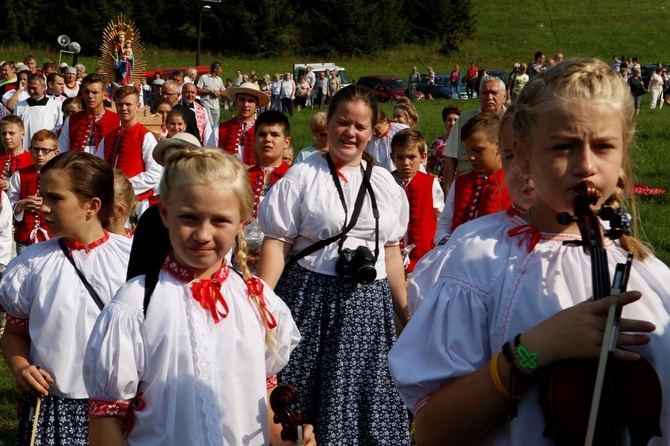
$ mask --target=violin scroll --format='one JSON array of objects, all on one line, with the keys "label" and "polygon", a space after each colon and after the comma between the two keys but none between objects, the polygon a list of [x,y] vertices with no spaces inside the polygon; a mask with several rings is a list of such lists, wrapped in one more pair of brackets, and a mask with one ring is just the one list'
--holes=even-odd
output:
[{"label": "violin scroll", "polygon": [[303,444],[302,425],[303,425],[302,414],[298,401],[298,392],[293,386],[286,384],[280,384],[272,392],[270,396],[270,405],[274,413],[274,417],[273,421],[277,424],[281,424],[282,428],[281,437],[283,441],[294,441],[298,445]]}]

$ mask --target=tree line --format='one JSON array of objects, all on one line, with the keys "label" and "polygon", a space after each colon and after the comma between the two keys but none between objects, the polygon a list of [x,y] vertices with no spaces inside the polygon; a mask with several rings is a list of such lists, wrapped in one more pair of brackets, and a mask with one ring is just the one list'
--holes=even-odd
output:
[{"label": "tree line", "polygon": [[[0,43],[55,44],[58,35],[65,34],[81,44],[83,54],[96,54],[100,45],[102,29],[111,20],[115,20],[119,13],[134,21],[140,30],[142,42],[159,48],[192,49],[196,48],[198,25],[202,15],[202,50],[227,54],[262,56],[300,55],[329,56],[367,54],[404,43],[437,44],[445,56],[457,51],[464,40],[473,36],[475,28],[472,0],[387,0],[383,2],[365,0],[224,0],[220,3],[197,0],[153,0],[146,2],[123,0],[98,0],[94,2],[51,0],[9,1],[0,17]],[[212,6],[208,12],[201,12],[205,5]]]}]

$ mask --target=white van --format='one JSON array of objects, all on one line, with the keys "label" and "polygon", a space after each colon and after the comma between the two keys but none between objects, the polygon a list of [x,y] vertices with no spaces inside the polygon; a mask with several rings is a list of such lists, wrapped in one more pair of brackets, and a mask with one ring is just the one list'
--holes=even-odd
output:
[{"label": "white van", "polygon": [[297,82],[300,76],[306,74],[306,67],[308,66],[312,67],[312,70],[318,78],[319,73],[324,71],[327,69],[331,71],[334,69],[338,69],[338,75],[340,79],[342,87],[349,86],[351,82],[344,68],[334,63],[308,63],[306,64],[294,64],[293,66],[294,80]]}]

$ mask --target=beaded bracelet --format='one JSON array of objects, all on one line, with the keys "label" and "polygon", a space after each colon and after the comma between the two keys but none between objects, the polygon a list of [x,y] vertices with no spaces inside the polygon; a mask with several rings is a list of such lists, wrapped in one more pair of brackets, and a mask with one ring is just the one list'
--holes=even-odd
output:
[{"label": "beaded bracelet", "polygon": [[538,370],[537,360],[538,356],[536,352],[532,352],[527,349],[520,343],[521,332],[515,336],[514,342],[516,354],[519,360],[518,365],[520,372],[531,376],[535,376]]},{"label": "beaded bracelet", "polygon": [[503,353],[505,357],[510,363],[514,365],[515,369],[525,376],[535,376],[538,370],[537,359],[537,353],[529,351],[520,342],[520,338],[521,334],[517,334],[513,341],[507,342],[503,347]]}]

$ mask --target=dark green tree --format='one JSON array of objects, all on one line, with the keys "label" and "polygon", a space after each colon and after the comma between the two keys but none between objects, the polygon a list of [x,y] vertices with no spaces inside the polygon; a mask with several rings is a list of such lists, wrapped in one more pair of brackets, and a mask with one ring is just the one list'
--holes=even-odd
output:
[{"label": "dark green tree", "polygon": [[425,0],[423,1],[405,1],[403,10],[409,24],[408,42],[429,45],[437,42],[440,46],[440,50],[443,54],[448,55],[457,52],[463,41],[474,36],[476,28],[476,18],[473,12],[473,0]]},{"label": "dark green tree", "polygon": [[304,16],[305,22],[300,24],[301,31],[300,40],[301,46],[309,53],[317,55],[326,55],[339,54],[343,55],[360,54],[368,54],[380,49],[389,47],[402,42],[406,35],[407,28],[401,14],[403,0],[389,0],[385,2],[370,2],[366,0],[334,0],[326,2],[308,2]]}]

